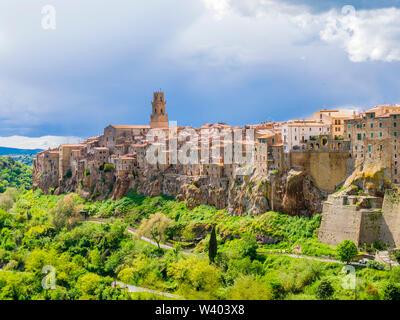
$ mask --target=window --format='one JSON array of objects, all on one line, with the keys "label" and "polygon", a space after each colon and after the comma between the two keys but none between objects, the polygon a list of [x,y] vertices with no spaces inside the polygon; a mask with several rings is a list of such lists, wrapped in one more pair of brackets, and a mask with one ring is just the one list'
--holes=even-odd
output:
[{"label": "window", "polygon": [[380,121],[379,126],[381,129],[382,127],[382,123]]},{"label": "window", "polygon": [[368,145],[368,152],[371,152],[371,145]]},{"label": "window", "polygon": [[351,138],[351,134],[348,134],[348,138]]},{"label": "window", "polygon": [[394,134],[395,138],[397,136],[397,132],[395,130]]},{"label": "window", "polygon": [[357,145],[355,145],[355,151],[357,151]]},{"label": "window", "polygon": [[[348,129],[350,129],[350,124],[348,124]],[[358,129],[358,124],[357,127]]]},{"label": "window", "polygon": [[380,132],[380,137],[382,137],[382,132]]},{"label": "window", "polygon": [[373,123],[371,123],[371,128],[373,128]]},{"label": "window", "polygon": [[393,123],[394,127],[397,127],[397,123],[395,122]]},{"label": "window", "polygon": [[374,134],[372,132],[371,134],[371,138],[373,138]]},{"label": "window", "polygon": [[361,133],[358,133],[357,136],[357,140],[361,140]]}]

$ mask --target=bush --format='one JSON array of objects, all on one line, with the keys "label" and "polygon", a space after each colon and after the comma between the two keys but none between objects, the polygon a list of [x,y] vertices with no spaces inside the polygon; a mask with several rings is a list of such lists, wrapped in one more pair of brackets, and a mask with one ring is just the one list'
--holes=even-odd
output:
[{"label": "bush", "polygon": [[105,165],[104,163],[103,171],[105,172],[109,172],[113,171],[115,167],[111,164],[107,163]]},{"label": "bush", "polygon": [[91,174],[89,169],[86,169],[84,173],[85,176],[89,176]]},{"label": "bush", "polygon": [[273,299],[277,300],[283,298],[285,294],[285,291],[282,285],[279,281],[275,279],[271,279],[269,284],[270,284],[271,289],[273,297]]},{"label": "bush", "polygon": [[392,282],[389,282],[384,288],[384,300],[400,300],[400,289],[398,285]]},{"label": "bush", "polygon": [[237,279],[234,285],[230,288],[228,298],[234,300],[270,300],[274,297],[272,293],[270,288],[261,280],[257,278],[253,275],[249,275],[247,276],[243,276]]},{"label": "bush", "polygon": [[328,299],[332,297],[334,293],[334,289],[330,281],[326,279],[323,279],[320,283],[317,289],[317,293],[316,294],[318,299],[324,300]]},{"label": "bush", "polygon": [[370,260],[369,262],[368,260],[366,267],[367,265],[367,268],[371,269],[380,270],[384,270],[385,268],[385,266],[381,263],[377,262],[379,261]]}]

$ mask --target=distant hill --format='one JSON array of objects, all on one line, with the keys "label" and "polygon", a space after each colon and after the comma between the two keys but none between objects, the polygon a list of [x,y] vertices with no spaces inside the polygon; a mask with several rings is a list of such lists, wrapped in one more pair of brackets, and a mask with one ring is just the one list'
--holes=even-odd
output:
[{"label": "distant hill", "polygon": [[5,155],[32,155],[36,154],[41,151],[43,150],[39,149],[20,149],[16,148],[0,147],[0,156]]}]

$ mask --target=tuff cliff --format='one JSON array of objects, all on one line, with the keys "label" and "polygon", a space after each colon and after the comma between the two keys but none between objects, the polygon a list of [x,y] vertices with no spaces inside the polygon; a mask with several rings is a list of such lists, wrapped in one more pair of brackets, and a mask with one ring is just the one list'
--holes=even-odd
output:
[{"label": "tuff cliff", "polygon": [[79,193],[83,198],[100,199],[108,198],[119,199],[132,189],[139,193],[154,197],[161,194],[175,197],[179,201],[185,201],[188,208],[193,208],[201,204],[211,205],[219,209],[226,208],[232,215],[244,215],[249,214],[258,215],[271,210],[283,212],[290,215],[310,216],[322,210],[322,199],[327,196],[328,192],[321,191],[316,185],[312,178],[306,171],[294,170],[285,173],[271,172],[266,175],[258,175],[254,172],[248,175],[237,176],[235,179],[180,175],[172,173],[168,170],[163,171],[152,169],[117,176],[115,169],[107,172],[103,170],[91,170],[90,174],[83,175],[81,179],[77,176],[65,177],[59,182],[55,183],[55,178],[50,175],[35,175],[35,188],[40,188],[47,192],[53,192],[57,194],[74,191]]}]

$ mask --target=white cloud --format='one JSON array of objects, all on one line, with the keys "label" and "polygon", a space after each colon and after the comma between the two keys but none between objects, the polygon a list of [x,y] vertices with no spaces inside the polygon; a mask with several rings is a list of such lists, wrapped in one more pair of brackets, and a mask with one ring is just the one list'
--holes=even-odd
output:
[{"label": "white cloud", "polygon": [[320,33],[321,39],[329,43],[335,44],[343,48],[348,54],[350,60],[354,62],[375,61],[382,61],[391,62],[400,60],[400,10],[396,8],[389,8],[385,9],[363,10],[345,15],[334,10],[332,10],[325,27]]},{"label": "white cloud", "polygon": [[43,149],[54,148],[62,144],[66,144],[77,143],[84,140],[82,138],[70,136],[49,136],[35,137],[13,136],[7,137],[0,137],[0,146],[4,147],[26,149]]},{"label": "white cloud", "polygon": [[[207,20],[208,27],[200,20],[187,31],[185,37],[191,45],[192,50],[196,49],[195,41],[199,40],[206,43],[204,37],[195,29],[201,26],[202,31],[210,29],[207,33],[208,46],[198,47],[198,50],[208,50],[210,56],[222,61],[221,54],[235,58],[239,55],[246,59],[235,59],[236,62],[247,62],[253,59],[257,61],[262,57],[266,60],[271,57],[278,60],[282,57],[291,57],[291,51],[302,49],[298,44],[311,41],[315,44],[319,40],[320,44],[327,43],[334,48],[344,50],[351,62],[380,61],[391,62],[400,60],[400,9],[394,8],[363,10],[357,11],[351,6],[344,6],[341,11],[331,10],[327,12],[313,13],[310,8],[303,5],[293,5],[274,0],[203,0],[205,7],[214,13],[214,18],[218,20],[218,26]],[[238,46],[229,45],[232,40],[236,44],[243,44]],[[220,33],[218,29],[223,29],[225,33]],[[193,34],[197,38],[190,38]],[[278,52],[273,48],[279,48]]]},{"label": "white cloud", "polygon": [[226,16],[229,12],[231,7],[230,4],[230,0],[203,0],[205,7],[210,10],[214,11],[214,16],[216,20],[220,20]]}]

